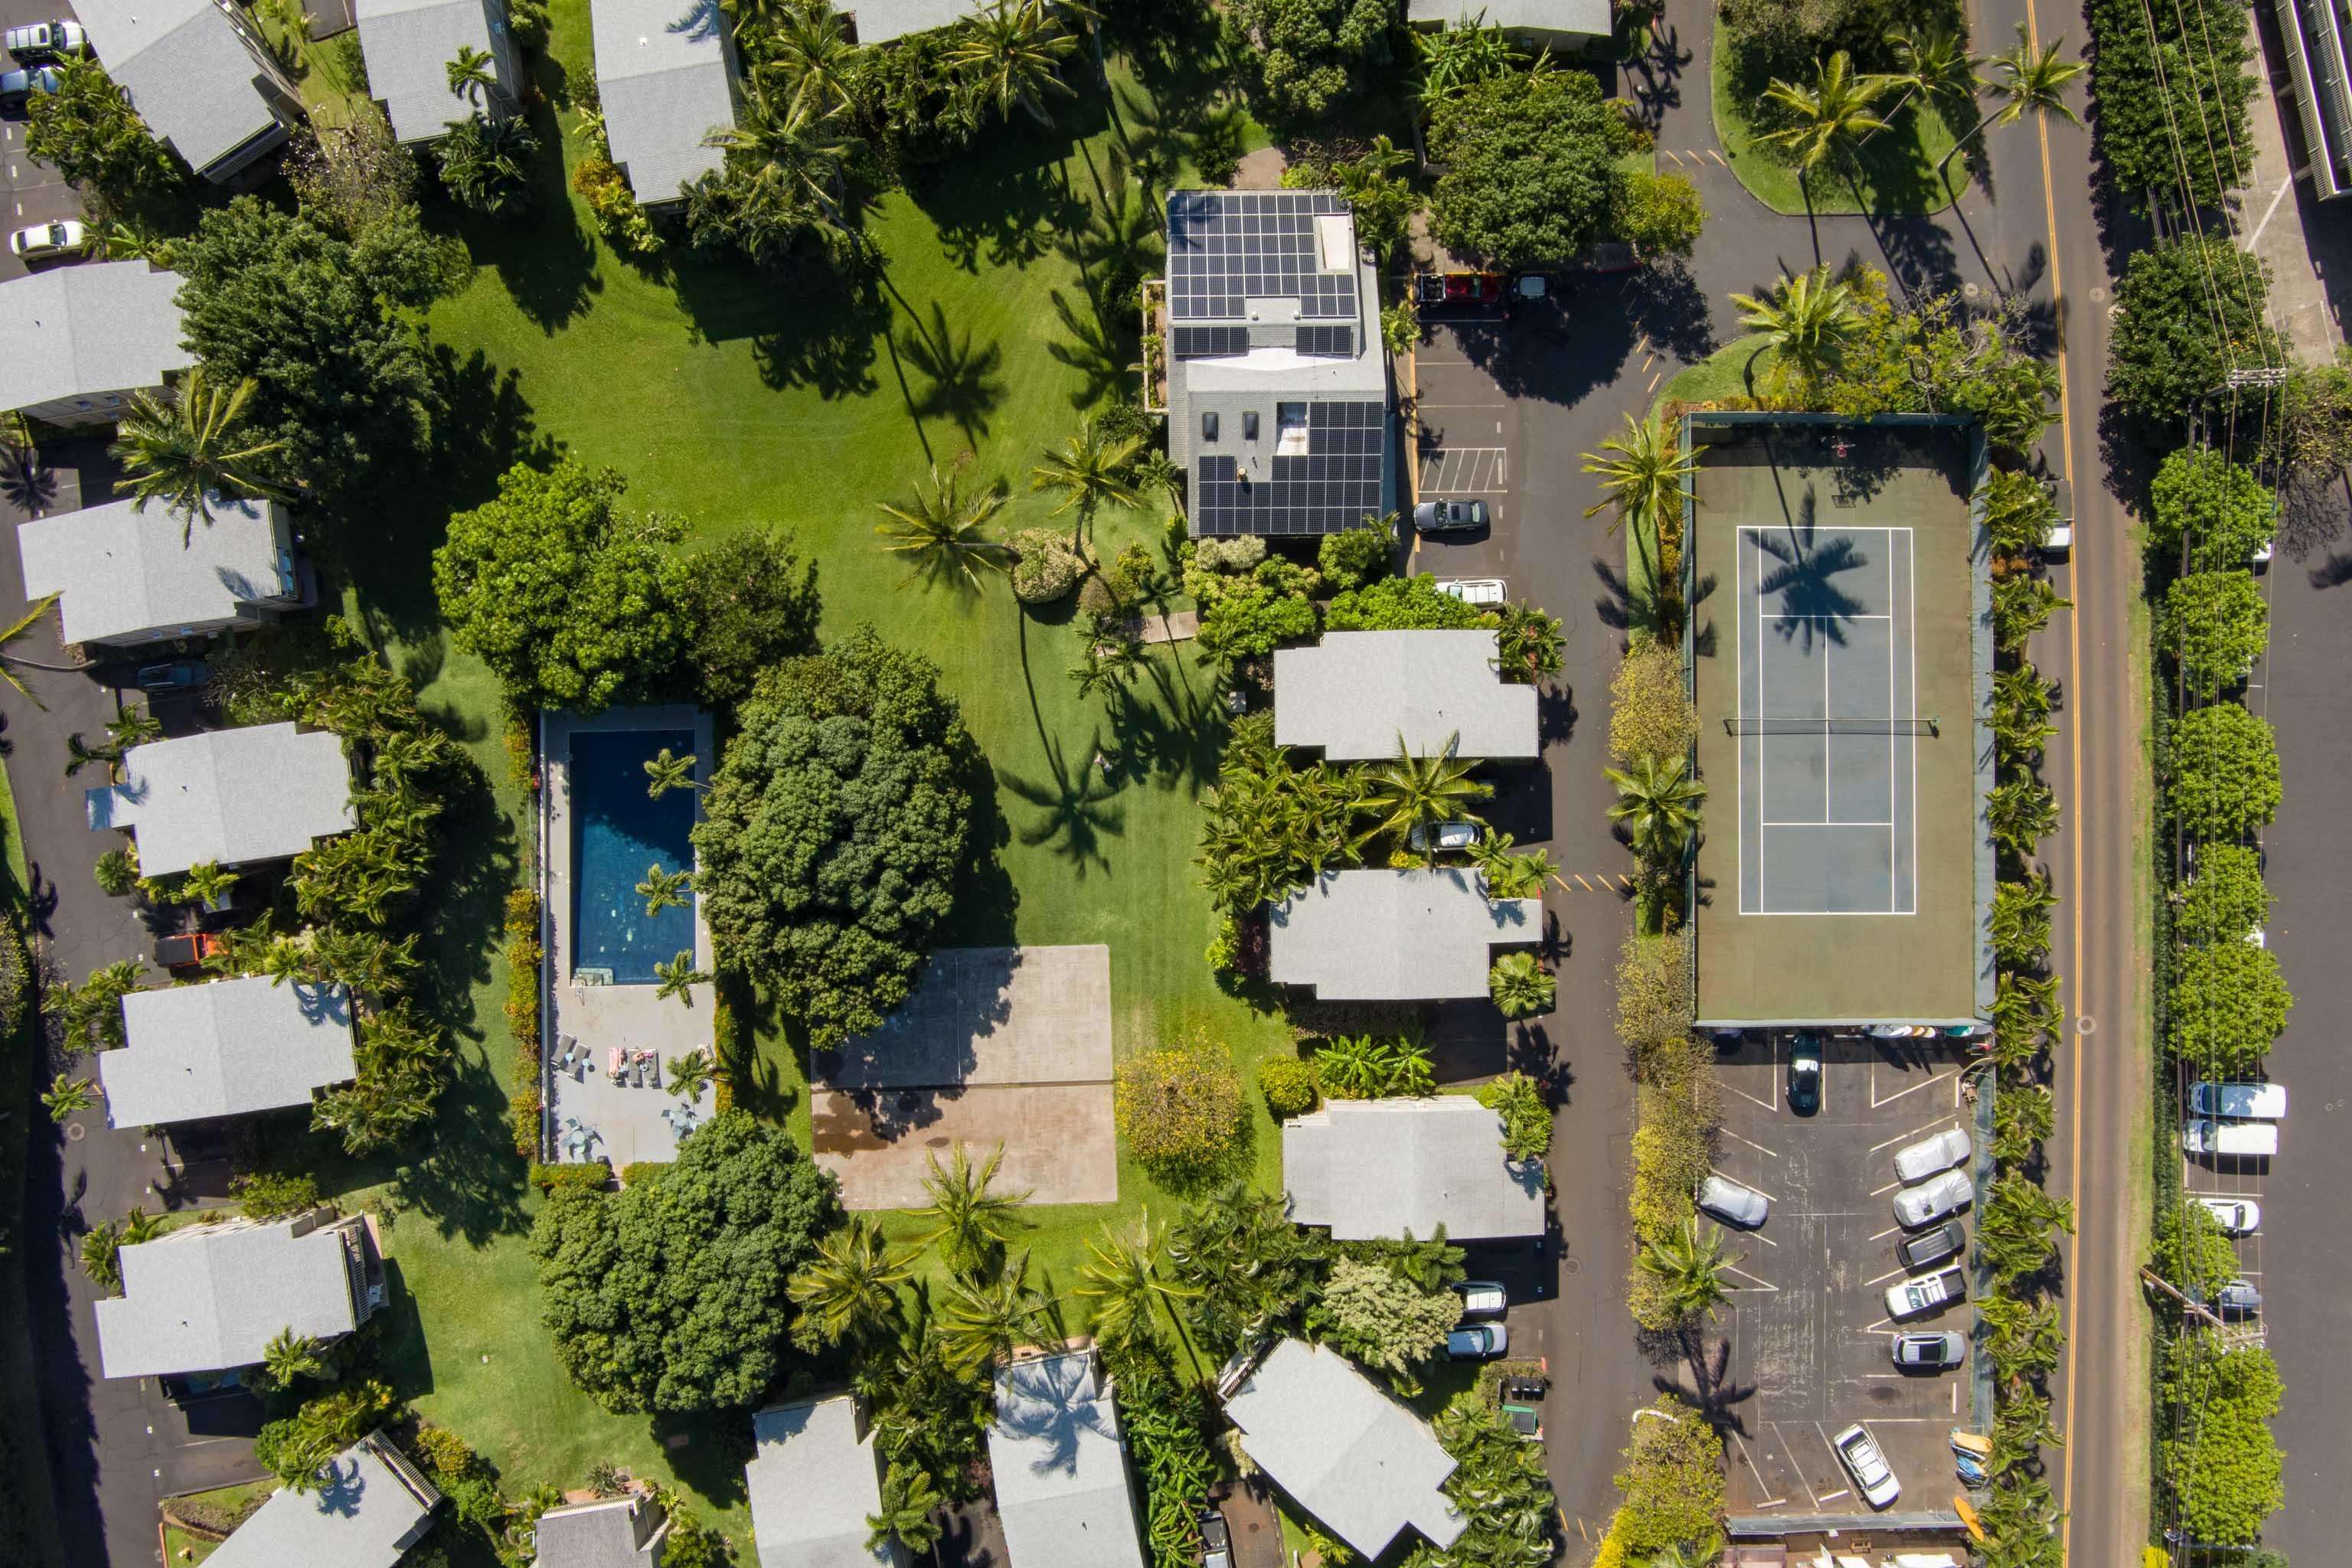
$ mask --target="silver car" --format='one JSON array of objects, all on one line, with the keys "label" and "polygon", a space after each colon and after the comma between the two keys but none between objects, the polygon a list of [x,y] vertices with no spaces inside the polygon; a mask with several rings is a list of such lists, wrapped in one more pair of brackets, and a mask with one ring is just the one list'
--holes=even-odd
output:
[{"label": "silver car", "polygon": [[1421,502],[1414,510],[1413,520],[1416,531],[1423,533],[1473,530],[1487,526],[1489,513],[1484,500],[1436,500]]},{"label": "silver car", "polygon": [[2198,1195],[2194,1200],[2212,1216],[2224,1234],[2234,1237],[2252,1234],[2261,1226],[2261,1213],[2258,1203],[2252,1199]]},{"label": "silver car", "polygon": [[1967,1173],[1958,1170],[1948,1170],[1924,1183],[1899,1190],[1893,1200],[1894,1214],[1903,1227],[1915,1229],[1948,1215],[1973,1201],[1973,1185]]},{"label": "silver car", "polygon": [[1966,1359],[1966,1341],[1959,1332],[1951,1331],[1906,1332],[1895,1335],[1891,1343],[1891,1360],[1895,1367],[1906,1370],[1940,1371],[1961,1365]]},{"label": "silver car", "polygon": [[1769,1202],[1765,1194],[1717,1174],[1710,1174],[1698,1188],[1696,1198],[1696,1206],[1727,1224],[1747,1229],[1760,1226],[1769,1216]]},{"label": "silver car", "polygon": [[59,20],[30,24],[8,28],[0,37],[0,47],[22,64],[47,64],[87,52],[87,36],[79,23]]},{"label": "silver car", "polygon": [[1972,1141],[1967,1130],[1955,1126],[1901,1149],[1895,1157],[1895,1169],[1900,1182],[1917,1183],[1937,1173],[1966,1163],[1972,1152]]},{"label": "silver car", "polygon": [[1887,1318],[1898,1321],[1933,1311],[1966,1300],[1965,1277],[1957,1266],[1933,1274],[1915,1276],[1889,1286],[1884,1295]]}]

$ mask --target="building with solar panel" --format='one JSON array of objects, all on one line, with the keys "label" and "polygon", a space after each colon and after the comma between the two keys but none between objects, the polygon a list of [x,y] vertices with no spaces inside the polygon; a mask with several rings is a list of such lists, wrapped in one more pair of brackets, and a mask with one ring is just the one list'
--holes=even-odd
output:
[{"label": "building with solar panel", "polygon": [[1379,329],[1377,273],[1357,246],[1353,217],[1340,195],[1331,191],[1178,191],[1169,195],[1165,321],[1170,455],[1188,477],[1191,530],[1198,536],[1314,536],[1346,530],[1394,510],[1392,414],[1387,358]]}]

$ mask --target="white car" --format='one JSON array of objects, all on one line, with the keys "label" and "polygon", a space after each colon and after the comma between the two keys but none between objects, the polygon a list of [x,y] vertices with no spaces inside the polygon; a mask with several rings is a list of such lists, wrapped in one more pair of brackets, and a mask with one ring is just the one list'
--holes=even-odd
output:
[{"label": "white car", "polygon": [[2192,1085],[2189,1095],[2190,1112],[2198,1117],[2263,1121],[2283,1121],[2287,1112],[2287,1092],[2284,1085],[2276,1083],[2200,1081]]},{"label": "white car", "polygon": [[1450,579],[1437,584],[1438,591],[1473,605],[1483,606],[1502,605],[1507,593],[1506,583],[1500,578]]},{"label": "white car", "polygon": [[2254,551],[2252,557],[2252,568],[2258,573],[2264,571],[2273,560],[2274,553],[2274,540],[2266,539]]},{"label": "white car", "polygon": [[18,258],[30,261],[79,254],[89,247],[89,236],[84,224],[76,220],[57,220],[17,228],[11,237],[10,248]]},{"label": "white car", "polygon": [[1902,1149],[1895,1155],[1895,1169],[1900,1182],[1916,1183],[1946,1169],[1964,1164],[1972,1153],[1972,1140],[1966,1130],[1956,1125]]},{"label": "white car", "polygon": [[1480,828],[1478,823],[1468,821],[1449,821],[1434,825],[1416,824],[1408,835],[1411,847],[1416,850],[1466,850],[1478,840]]},{"label": "white car", "polygon": [[2071,521],[2063,521],[2052,526],[2040,552],[2047,559],[2066,559],[2071,552],[2073,527]]},{"label": "white car", "polygon": [[1462,1298],[1462,1321],[1505,1316],[1508,1304],[1507,1290],[1502,1283],[1489,1280],[1464,1280],[1454,1284],[1453,1288]]},{"label": "white car", "polygon": [[1942,1218],[1972,1202],[1973,1185],[1966,1172],[1949,1169],[1926,1182],[1898,1190],[1893,1201],[1895,1215],[1904,1227],[1915,1229]]},{"label": "white car", "polygon": [[1839,1432],[1832,1440],[1835,1453],[1866,1501],[1874,1509],[1885,1509],[1900,1496],[1900,1487],[1876,1444],[1864,1426],[1858,1424]]},{"label": "white car", "polygon": [[1961,1268],[1954,1267],[1931,1274],[1911,1277],[1888,1287],[1884,1294],[1887,1316],[1897,1321],[1935,1310],[1966,1299],[1965,1279]]},{"label": "white car", "polygon": [[2259,1228],[2262,1217],[2259,1205],[2252,1199],[2200,1195],[2193,1200],[2210,1214],[2226,1235],[2235,1237],[2252,1234]]},{"label": "white car", "polygon": [[1769,1216],[1769,1203],[1765,1194],[1718,1174],[1710,1174],[1698,1188],[1696,1198],[1696,1206],[1727,1223],[1745,1229],[1761,1226]]}]

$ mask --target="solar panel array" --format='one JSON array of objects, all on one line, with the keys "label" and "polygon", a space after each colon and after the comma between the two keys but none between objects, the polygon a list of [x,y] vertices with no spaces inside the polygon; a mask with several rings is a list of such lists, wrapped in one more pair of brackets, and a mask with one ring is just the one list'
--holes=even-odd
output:
[{"label": "solar panel array", "polygon": [[1247,326],[1181,326],[1171,329],[1171,352],[1178,360],[1245,355],[1250,350],[1250,334]]},{"label": "solar panel array", "polygon": [[1312,535],[1341,531],[1381,513],[1387,452],[1387,414],[1382,403],[1310,403],[1307,457],[1274,457],[1249,483],[1243,482],[1234,457],[1200,457],[1191,497],[1193,525],[1198,535]]},{"label": "solar panel array", "polygon": [[1243,316],[1247,299],[1297,299],[1305,321],[1352,321],[1360,310],[1354,266],[1339,273],[1323,274],[1314,221],[1317,216],[1343,215],[1349,210],[1338,194],[1327,192],[1171,192],[1168,198],[1168,304],[1172,321],[1231,320]]},{"label": "solar panel array", "polygon": [[1303,355],[1319,357],[1352,358],[1354,354],[1354,330],[1352,325],[1302,325],[1297,328],[1297,350]]}]

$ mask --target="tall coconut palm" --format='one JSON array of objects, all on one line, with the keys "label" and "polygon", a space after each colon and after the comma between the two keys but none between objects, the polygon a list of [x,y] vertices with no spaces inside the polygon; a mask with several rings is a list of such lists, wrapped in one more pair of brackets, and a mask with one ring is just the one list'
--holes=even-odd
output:
[{"label": "tall coconut palm", "polygon": [[1013,555],[1008,546],[990,536],[990,525],[1007,500],[1000,489],[992,489],[968,498],[961,493],[961,476],[971,455],[967,451],[943,477],[935,464],[929,468],[930,483],[928,492],[919,481],[911,504],[877,503],[891,521],[877,526],[877,532],[886,539],[885,550],[908,557],[913,567],[908,582],[920,581],[928,587],[943,582],[961,592],[979,592],[986,571],[1008,572]]},{"label": "tall coconut palm", "polygon": [[670,1062],[668,1076],[668,1089],[671,1093],[688,1100],[689,1105],[698,1104],[703,1089],[717,1081],[719,1069],[712,1052],[707,1048],[698,1047]]},{"label": "tall coconut palm", "polygon": [[1581,454],[1582,471],[1601,477],[1601,499],[1584,510],[1588,518],[1611,506],[1616,514],[1607,531],[1613,534],[1620,526],[1630,526],[1636,544],[1649,552],[1664,538],[1678,535],[1686,483],[1697,467],[1696,453],[1683,451],[1678,430],[1670,430],[1660,418],[1642,420],[1628,413],[1621,434],[1603,439],[1600,451]]},{"label": "tall coconut palm", "polygon": [[1144,453],[1135,463],[1132,471],[1132,483],[1139,494],[1159,493],[1164,497],[1172,511],[1181,513],[1185,507],[1184,470],[1162,450],[1155,447]]},{"label": "tall coconut palm", "polygon": [[1772,79],[1764,97],[1791,116],[1791,123],[1759,138],[1763,142],[1785,147],[1794,154],[1801,176],[1809,176],[1824,160],[1882,128],[1886,121],[1873,110],[1890,84],[1885,77],[1854,73],[1849,53],[1842,49],[1816,63],[1815,80],[1809,86]]},{"label": "tall coconut palm", "polygon": [[961,1278],[982,1274],[1015,1231],[1027,1226],[1015,1212],[1031,1196],[1028,1188],[1015,1193],[995,1193],[990,1189],[1004,1155],[1001,1142],[977,1171],[971,1165],[968,1145],[959,1142],[954,1148],[950,1167],[942,1169],[935,1153],[927,1154],[928,1169],[922,1182],[930,1202],[915,1211],[933,1221],[933,1227],[921,1238],[924,1246],[940,1242],[951,1272]]},{"label": "tall coconut palm", "polygon": [[779,203],[793,208],[813,207],[827,222],[839,227],[843,169],[856,139],[836,128],[837,110],[813,98],[798,96],[779,103],[755,75],[745,89],[736,123],[713,129],[704,139],[704,145],[740,154],[751,170],[746,206]]},{"label": "tall coconut palm", "polygon": [[1668,1308],[1675,1317],[1688,1322],[1712,1320],[1729,1300],[1725,1276],[1745,1255],[1727,1253],[1724,1232],[1710,1225],[1703,1233],[1696,1215],[1678,1229],[1650,1242],[1636,1258],[1640,1271],[1659,1284]]},{"label": "tall coconut palm", "polygon": [[[1476,763],[1454,755],[1459,734],[1450,736],[1442,750],[1430,755],[1414,755],[1400,732],[1396,757],[1365,770],[1359,811],[1373,818],[1373,825],[1354,839],[1357,850],[1385,836],[1408,843],[1412,830],[1454,820],[1485,823],[1469,806],[1492,796],[1493,787],[1470,776]],[[1433,865],[1434,847],[1423,851]]]},{"label": "tall coconut palm", "polygon": [[31,662],[5,651],[13,645],[30,634],[37,624],[57,603],[61,595],[53,593],[31,604],[23,615],[0,631],[0,679],[17,693],[46,710],[46,706],[28,688],[16,671],[16,665]]},{"label": "tall coconut palm", "polygon": [[455,58],[446,63],[446,74],[449,91],[467,103],[479,106],[496,96],[499,90],[495,71],[495,58],[489,52],[461,44]]},{"label": "tall coconut palm", "polygon": [[110,1222],[101,1222],[85,1233],[79,1247],[79,1258],[85,1273],[100,1289],[110,1294],[121,1286],[119,1256],[121,1242],[119,1228]]},{"label": "tall coconut palm", "polygon": [[795,102],[806,101],[822,113],[846,113],[854,107],[850,78],[862,51],[850,40],[845,20],[827,4],[796,5],[770,29],[769,37],[775,68],[791,86]]},{"label": "tall coconut palm", "polygon": [[867,1552],[878,1554],[895,1538],[909,1553],[918,1556],[929,1552],[944,1530],[937,1512],[944,1500],[927,1474],[911,1464],[895,1462],[888,1465],[878,1493],[879,1512],[865,1517],[870,1532],[866,1543]]},{"label": "tall coconut palm", "polygon": [[1029,1256],[1025,1248],[1014,1251],[992,1279],[957,1278],[948,1286],[941,1324],[942,1347],[950,1362],[969,1372],[981,1368],[1034,1337],[1045,1320],[1047,1302],[1030,1288],[1028,1280]]},{"label": "tall coconut palm", "polygon": [[913,1277],[915,1249],[894,1249],[886,1244],[873,1217],[859,1213],[819,1244],[817,1256],[793,1275],[788,1290],[812,1336],[827,1347],[847,1342],[855,1346],[871,1343],[898,1321],[901,1307],[897,1289]]},{"label": "tall coconut palm", "polygon": [[2063,59],[2063,35],[2038,51],[2032,47],[2024,23],[2019,23],[2014,47],[1992,59],[1991,90],[2001,101],[2000,109],[1960,138],[1937,163],[1938,175],[1958,152],[1991,125],[2010,125],[2030,114],[2044,120],[2053,116],[2069,124],[2081,124],[2078,115],[2063,100],[2063,89],[2087,68],[2082,61]]},{"label": "tall coconut palm", "polygon": [[1076,1293],[1095,1302],[1094,1330],[1097,1339],[1108,1346],[1148,1344],[1154,1337],[1153,1310],[1156,1303],[1166,1304],[1173,1319],[1173,1303],[1198,1295],[1196,1290],[1163,1274],[1164,1237],[1162,1227],[1152,1223],[1147,1210],[1141,1213],[1131,1228],[1114,1229],[1109,1220],[1103,1222],[1099,1235],[1089,1241],[1089,1258],[1080,1270],[1086,1282]]},{"label": "tall coconut palm", "polygon": [[1619,799],[1608,809],[1611,820],[1625,825],[1636,853],[1654,865],[1668,866],[1680,861],[1697,826],[1706,786],[1690,773],[1687,757],[1678,755],[1664,758],[1644,755],[1624,770],[1604,768],[1604,774],[1619,791]]},{"label": "tall coconut palm", "polygon": [[1884,117],[1891,121],[1914,96],[1925,96],[1931,104],[1950,105],[1970,102],[1982,83],[1979,71],[1985,61],[1969,52],[1964,37],[1950,28],[1932,26],[1915,33],[1899,28],[1889,32],[1885,38],[1894,50],[1897,68],[1887,77],[1888,87],[1901,89],[1902,96]]},{"label": "tall coconut palm", "polygon": [[141,511],[150,500],[161,500],[184,520],[184,544],[191,538],[194,521],[212,521],[210,501],[215,498],[288,500],[291,491],[273,475],[274,461],[286,448],[283,440],[254,438],[246,427],[246,411],[259,384],[249,376],[225,391],[207,383],[201,365],[189,372],[175,398],[165,399],[145,390],[136,394],[110,451],[123,464],[126,484]]},{"label": "tall coconut palm", "polygon": [[648,797],[656,799],[674,789],[694,787],[694,772],[698,760],[695,754],[677,755],[666,745],[652,758],[646,760],[643,765],[649,781],[647,790]]},{"label": "tall coconut palm", "polygon": [[667,872],[659,864],[650,864],[645,879],[635,885],[635,891],[646,900],[646,915],[649,920],[667,908],[687,906],[685,893],[692,889],[693,878],[690,871]]},{"label": "tall coconut palm", "polygon": [[1849,284],[1832,279],[1824,265],[1792,279],[1783,275],[1769,298],[1733,293],[1730,301],[1742,310],[1741,325],[1759,340],[1757,353],[1773,353],[1773,374],[1793,374],[1804,388],[1815,385],[1824,373],[1836,367],[1859,321]]},{"label": "tall coconut palm", "polygon": [[676,995],[688,1008],[692,1006],[692,986],[710,982],[711,973],[696,969],[691,951],[682,949],[670,961],[655,963],[654,969],[658,981],[656,995],[657,1002]]},{"label": "tall coconut palm", "polygon": [[1009,115],[1016,103],[1043,126],[1053,123],[1043,100],[1049,96],[1074,96],[1074,89],[1061,79],[1060,69],[1079,42],[1039,0],[996,0],[964,21],[948,55],[949,65],[969,76],[983,98],[993,101],[1000,114]]},{"label": "tall coconut palm", "polygon": [[1063,499],[1050,515],[1057,517],[1074,510],[1078,513],[1073,539],[1088,532],[1095,512],[1105,503],[1131,508],[1138,503],[1138,492],[1126,474],[1142,445],[1139,437],[1108,438],[1090,417],[1082,417],[1077,432],[1067,439],[1061,452],[1046,451],[1031,471],[1030,488],[1034,491],[1059,491]]},{"label": "tall coconut palm", "polygon": [[299,1378],[320,1378],[325,1374],[326,1365],[321,1357],[321,1346],[316,1339],[298,1333],[289,1324],[266,1343],[261,1365],[268,1383],[277,1389],[285,1389]]}]

